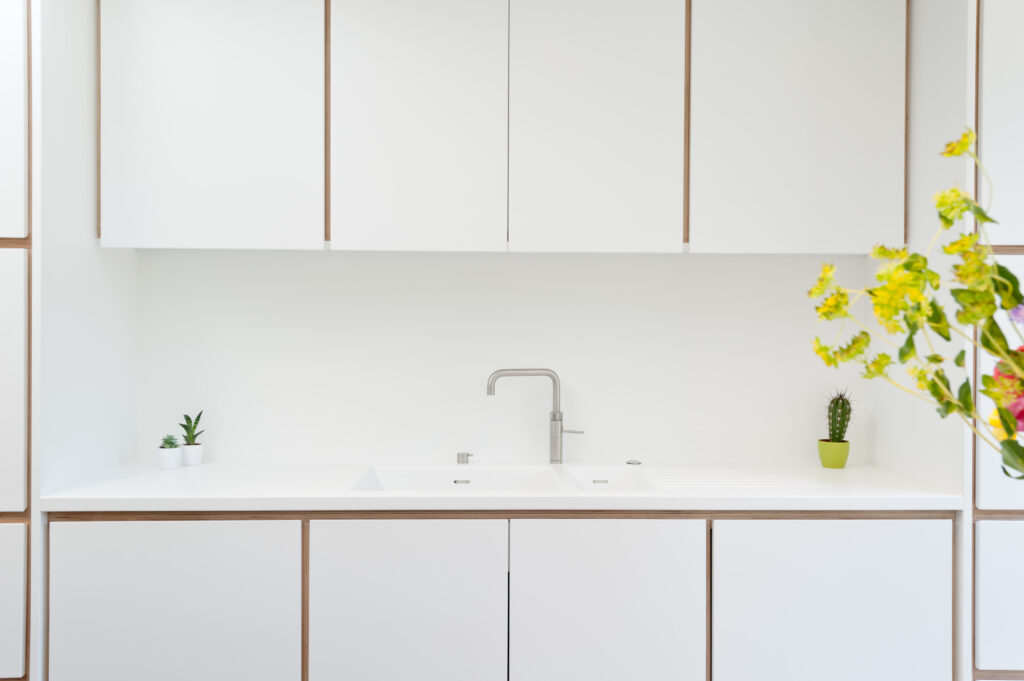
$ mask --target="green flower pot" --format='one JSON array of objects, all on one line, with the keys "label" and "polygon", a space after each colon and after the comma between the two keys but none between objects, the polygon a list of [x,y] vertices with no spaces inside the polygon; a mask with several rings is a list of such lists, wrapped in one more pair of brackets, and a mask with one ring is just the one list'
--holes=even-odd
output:
[{"label": "green flower pot", "polygon": [[823,466],[827,468],[841,469],[845,467],[848,458],[850,445],[849,441],[833,442],[826,440],[819,440],[817,444],[818,448],[819,457]]}]

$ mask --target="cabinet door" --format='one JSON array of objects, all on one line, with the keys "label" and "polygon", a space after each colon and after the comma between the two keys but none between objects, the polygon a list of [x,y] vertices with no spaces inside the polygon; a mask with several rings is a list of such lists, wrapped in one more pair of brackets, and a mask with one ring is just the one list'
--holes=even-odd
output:
[{"label": "cabinet door", "polygon": [[1019,617],[1024,607],[1024,593],[1019,587],[1019,578],[1024,559],[1024,521],[978,521],[976,525],[975,632],[976,668],[990,670],[1024,670],[1024,621]]},{"label": "cabinet door", "polygon": [[621,681],[628,678],[649,681],[704,681],[706,673],[706,522],[702,520],[512,520],[510,531],[510,595],[509,678],[513,681]]},{"label": "cabinet door", "polygon": [[907,0],[692,0],[690,243],[693,252],[752,253],[867,253],[876,243],[899,244],[904,241],[904,176]]},{"label": "cabinet door", "polygon": [[181,681],[222,681],[226,679],[273,681],[299,678],[301,671],[302,550],[300,521],[128,521],[124,522],[57,522],[50,524],[49,677],[52,681]]},{"label": "cabinet door", "polygon": [[325,35],[324,0],[101,0],[100,7],[101,55],[101,222],[103,246],[153,248],[322,249],[324,240]]},{"label": "cabinet door", "polygon": [[621,252],[681,252],[683,242],[684,166],[685,0],[510,0],[509,137],[509,249],[515,251]]},{"label": "cabinet door", "polygon": [[1016,189],[1024,185],[1024,131],[1020,123],[1024,118],[1024,90],[1020,87],[1024,79],[1024,45],[1020,39],[1024,26],[1024,3],[1019,0],[981,0],[981,30],[979,48],[979,154],[995,184],[994,193],[982,177],[979,186],[979,200],[986,207],[991,196],[991,213],[999,224],[985,226],[993,244],[1024,245],[1024,196]]},{"label": "cabinet door", "polygon": [[507,106],[508,0],[332,0],[331,9],[331,245],[333,249],[423,251],[505,251],[507,230]]},{"label": "cabinet door", "polygon": [[0,512],[18,512],[26,509],[27,416],[28,314],[27,285],[28,253],[20,249],[0,249]]},{"label": "cabinet door", "polygon": [[952,654],[952,524],[946,520],[721,520],[713,524],[713,668],[716,681],[820,681],[893,681],[950,678]]},{"label": "cabinet door", "polygon": [[25,0],[0,0],[0,237],[24,237],[27,233],[27,151],[28,145],[27,126],[27,4]]},{"label": "cabinet door", "polygon": [[24,666],[26,656],[25,637],[26,599],[27,577],[26,573],[27,525],[20,523],[0,523],[0,679],[13,679],[22,677],[25,671]]},{"label": "cabinet door", "polygon": [[421,681],[504,681],[506,677],[507,616],[508,520],[363,520],[311,521],[310,531],[309,679],[315,681],[354,679],[361,681],[390,681],[403,678]]}]

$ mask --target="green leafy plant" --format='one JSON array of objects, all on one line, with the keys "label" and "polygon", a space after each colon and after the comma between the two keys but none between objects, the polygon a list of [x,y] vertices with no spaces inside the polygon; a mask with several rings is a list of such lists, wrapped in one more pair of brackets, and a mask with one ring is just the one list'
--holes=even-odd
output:
[{"label": "green leafy plant", "polygon": [[[1024,447],[1016,439],[1024,427],[1024,301],[1016,275],[995,260],[986,227],[996,223],[982,207],[958,187],[938,192],[934,198],[939,226],[925,253],[910,252],[907,248],[876,246],[869,255],[878,262],[875,286],[859,289],[847,288],[836,282],[834,265],[826,263],[808,296],[818,299],[816,310],[820,320],[841,322],[836,341],[828,346],[815,337],[813,350],[830,368],[849,361],[863,365],[863,378],[881,380],[934,406],[942,418],[955,413],[982,441],[1000,453],[1005,475],[1024,480]],[[987,421],[979,416],[970,377],[955,387],[949,378],[965,370],[965,346],[972,346],[996,359],[994,372],[979,376],[980,392],[994,401],[996,409]],[[943,252],[957,259],[947,283],[955,310],[952,321],[937,296],[944,279],[929,267],[929,258],[945,232],[966,219],[975,222],[942,247]],[[944,146],[943,157],[969,157],[985,179],[990,202],[992,181],[975,153],[976,134],[969,128],[960,138]],[[860,298],[870,303],[880,334],[858,319],[852,308]],[[889,375],[896,362],[905,366],[909,385]],[[859,328],[842,344],[843,326],[849,322]],[[1007,332],[995,316],[1001,311],[1007,314]],[[1013,334],[1022,345],[1012,348],[1006,334]]]},{"label": "green leafy plant", "polygon": [[185,414],[183,418],[185,422],[178,425],[183,429],[184,433],[183,440],[185,445],[198,445],[197,438],[206,431],[197,431],[203,413],[201,410],[193,420],[189,415]]},{"label": "green leafy plant", "polygon": [[169,449],[178,448],[179,444],[177,438],[173,435],[168,434],[163,437],[161,442],[160,449]]},{"label": "green leafy plant", "polygon": [[837,393],[830,398],[827,411],[828,435],[828,442],[844,442],[852,413],[852,408],[847,392],[843,391]]}]

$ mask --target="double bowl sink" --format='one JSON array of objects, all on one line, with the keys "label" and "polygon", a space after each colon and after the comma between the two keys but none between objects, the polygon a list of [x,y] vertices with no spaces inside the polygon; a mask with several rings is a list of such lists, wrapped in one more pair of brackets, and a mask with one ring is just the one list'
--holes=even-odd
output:
[{"label": "double bowl sink", "polygon": [[364,491],[467,494],[480,493],[525,493],[610,492],[648,491],[657,489],[645,473],[636,466],[517,465],[500,466],[467,464],[448,466],[377,466],[366,469],[353,487],[353,491]]}]

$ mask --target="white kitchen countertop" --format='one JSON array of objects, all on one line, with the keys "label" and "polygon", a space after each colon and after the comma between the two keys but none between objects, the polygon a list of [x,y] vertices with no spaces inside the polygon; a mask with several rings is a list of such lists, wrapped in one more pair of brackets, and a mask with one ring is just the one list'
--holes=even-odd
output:
[{"label": "white kitchen countertop", "polygon": [[[874,466],[856,466],[832,471],[816,465],[783,468],[747,469],[642,466],[656,489],[647,491],[594,491],[468,492],[353,491],[352,487],[367,468],[363,465],[304,462],[278,463],[212,463],[166,471],[150,466],[123,467],[80,485],[41,497],[42,511],[318,511],[351,510],[761,510],[853,510],[880,511],[961,510],[964,500],[959,491],[937,488]],[[466,470],[482,467],[471,463]]]}]

